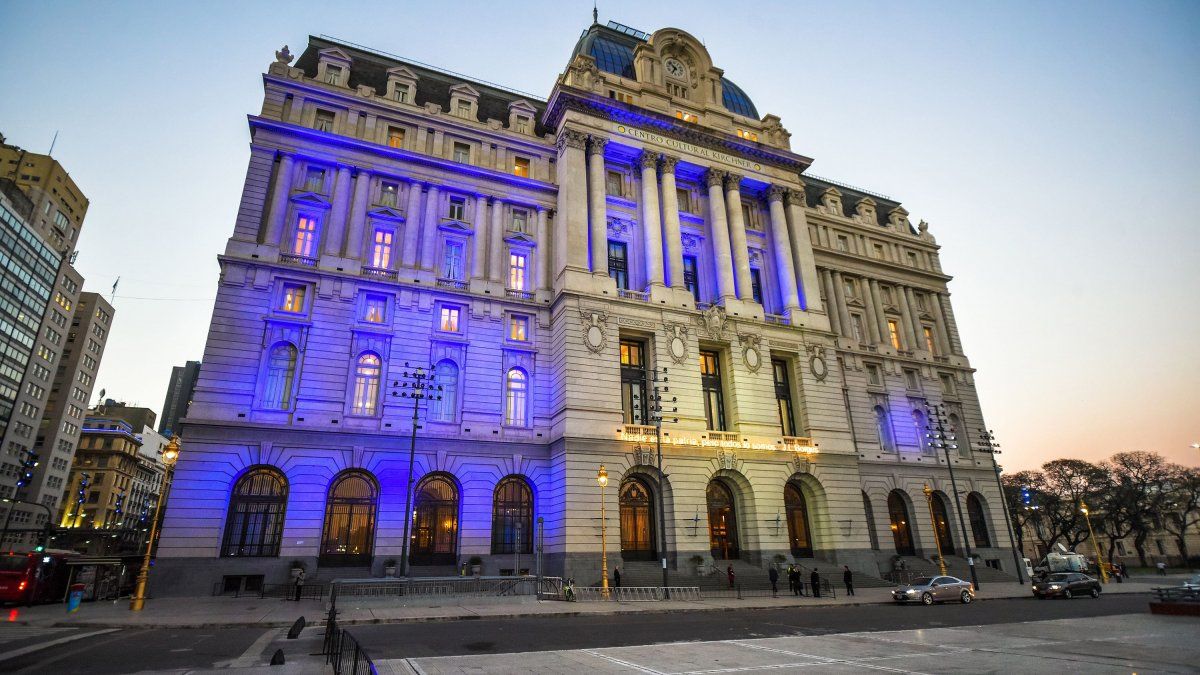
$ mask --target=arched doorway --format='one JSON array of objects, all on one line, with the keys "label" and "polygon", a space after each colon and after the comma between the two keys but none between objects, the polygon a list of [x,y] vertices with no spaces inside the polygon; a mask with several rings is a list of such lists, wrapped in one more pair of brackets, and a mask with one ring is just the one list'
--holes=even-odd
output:
[{"label": "arched doorway", "polygon": [[415,565],[454,565],[457,561],[458,491],[449,477],[441,474],[433,474],[422,479],[416,487],[412,544],[410,562]]},{"label": "arched doorway", "polygon": [[622,482],[619,497],[621,552],[622,558],[626,560],[656,560],[654,504],[650,487],[639,478],[629,477]]},{"label": "arched doorway", "polygon": [[492,554],[533,553],[533,505],[532,492],[527,481],[522,476],[509,476],[498,483],[493,499]]},{"label": "arched doorway", "polygon": [[936,528],[938,540],[941,551],[944,555],[954,555],[955,549],[952,534],[952,529],[946,505],[946,496],[940,492],[933,492],[932,499],[933,517]]},{"label": "arched doorway", "polygon": [[328,495],[319,560],[322,566],[365,566],[370,564],[373,552],[378,504],[378,489],[374,478],[363,470],[348,470],[338,475],[331,485]]},{"label": "arched doorway", "polygon": [[735,559],[739,557],[736,511],[733,495],[728,486],[719,479],[712,479],[708,485],[706,491],[709,524],[710,548],[713,558],[719,560]]},{"label": "arched doorway", "polygon": [[797,557],[813,557],[813,548],[808,507],[799,484],[794,481],[789,481],[785,486],[785,506],[788,528],[790,547],[793,555]]},{"label": "arched doorway", "polygon": [[895,551],[900,555],[915,555],[915,549],[912,537],[910,517],[905,499],[899,490],[893,490],[889,495],[887,500],[890,524],[894,539]]},{"label": "arched doorway", "polygon": [[980,496],[976,493],[970,493],[967,498],[967,503],[968,517],[973,535],[976,548],[988,548],[992,546],[986,520],[985,513]]}]

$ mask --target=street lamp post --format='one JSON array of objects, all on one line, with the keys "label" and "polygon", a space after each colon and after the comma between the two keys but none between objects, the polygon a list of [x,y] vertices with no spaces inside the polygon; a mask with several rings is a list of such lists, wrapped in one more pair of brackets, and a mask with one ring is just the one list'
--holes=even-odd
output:
[{"label": "street lamp post", "polygon": [[930,423],[927,434],[935,448],[939,448],[943,450],[951,481],[951,485],[961,530],[972,583],[975,590],[979,591],[979,585],[974,558],[965,522],[950,451],[957,448],[955,434],[946,434],[945,417],[945,406],[940,404],[935,406],[926,405]]},{"label": "street lamp post", "polygon": [[609,588],[607,566],[606,531],[605,488],[608,483],[608,475],[604,465],[601,464],[597,473],[596,480],[600,487],[601,505],[601,539],[602,553],[601,568],[602,578],[601,582],[602,596],[607,599],[609,596]]},{"label": "street lamp post", "polygon": [[[1010,537],[1010,543],[1019,584],[1024,585],[1024,566],[1018,556],[1014,531],[1010,520],[1008,500],[1001,481],[1001,468],[998,464],[995,455],[1000,454],[1000,445],[995,442],[994,434],[989,430],[980,429],[980,449],[992,456],[994,471],[999,492],[1003,507],[1003,513],[1007,530]],[[1040,522],[1035,512],[1035,528],[1039,527]]]},{"label": "street lamp post", "polygon": [[1090,519],[1090,512],[1088,506],[1081,499],[1080,504],[1080,510],[1085,517],[1093,547],[1096,553],[1096,558],[1100,573],[1102,583],[1108,583],[1108,576],[1105,568],[1105,564]]},{"label": "street lamp post", "polygon": [[419,423],[419,407],[422,400],[441,400],[441,386],[436,384],[434,377],[434,367],[419,366],[409,371],[410,365],[406,362],[402,381],[394,381],[392,395],[401,398],[409,398],[412,402],[410,449],[408,462],[402,548],[402,554],[400,562],[400,577],[406,577],[409,563],[410,525],[412,520],[413,478],[417,432],[421,427]]},{"label": "street lamp post", "polygon": [[178,436],[172,438],[164,450],[162,458],[166,471],[164,482],[163,495],[157,502],[147,541],[142,566],[138,574],[135,591],[130,603],[130,611],[141,611],[144,607],[151,561],[151,556],[158,531],[159,518],[169,495],[174,467],[178,459],[180,448],[180,440]]},{"label": "street lamp post", "polygon": [[941,549],[936,519],[933,507],[933,490],[925,483],[923,490],[926,497],[933,527],[933,533],[938,560],[940,575],[947,576],[947,570]]},{"label": "street lamp post", "polygon": [[[662,582],[665,597],[666,590],[669,586],[666,531],[665,532],[665,476],[662,466],[663,459],[662,450],[663,402],[671,405],[670,411],[673,415],[678,410],[674,405],[677,401],[675,396],[666,397],[670,390],[668,385],[667,368],[663,368],[661,379],[656,368],[654,375],[654,393],[648,410],[656,430],[657,470],[658,478],[657,503],[660,539],[660,552],[662,572]],[[671,421],[677,424],[678,418],[672,417]],[[660,390],[659,383],[663,385]]]}]

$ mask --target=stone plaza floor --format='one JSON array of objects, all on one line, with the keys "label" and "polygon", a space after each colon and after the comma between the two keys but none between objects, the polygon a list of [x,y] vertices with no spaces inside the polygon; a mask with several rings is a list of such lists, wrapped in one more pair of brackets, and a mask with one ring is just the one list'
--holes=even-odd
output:
[{"label": "stone plaza floor", "polygon": [[658,644],[624,647],[386,660],[376,664],[380,674],[537,673],[642,673],[665,675],[772,672],[835,673],[887,672],[900,673],[1075,673],[1196,673],[1200,665],[1200,619],[1142,614],[912,630],[846,633],[823,635]]}]

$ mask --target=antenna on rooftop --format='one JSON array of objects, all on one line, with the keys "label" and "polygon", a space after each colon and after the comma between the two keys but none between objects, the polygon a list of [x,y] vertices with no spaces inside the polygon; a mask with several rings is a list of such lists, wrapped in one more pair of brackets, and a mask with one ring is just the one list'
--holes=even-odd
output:
[{"label": "antenna on rooftop", "polygon": [[56,142],[58,134],[58,130],[56,130],[52,139],[52,142],[50,146],[49,152],[47,153],[52,155]]},{"label": "antenna on rooftop", "polygon": [[593,13],[593,24],[598,24],[598,9],[596,0],[594,0]]}]

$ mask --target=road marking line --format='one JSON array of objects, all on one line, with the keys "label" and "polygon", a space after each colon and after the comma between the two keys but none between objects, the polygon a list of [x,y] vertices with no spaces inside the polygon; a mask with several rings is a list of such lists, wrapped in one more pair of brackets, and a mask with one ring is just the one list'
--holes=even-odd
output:
[{"label": "road marking line", "polygon": [[5,652],[0,653],[0,662],[15,658],[51,647],[86,638],[118,631],[121,629],[111,628],[70,635],[42,643],[36,644]]},{"label": "road marking line", "polygon": [[635,670],[653,675],[666,675],[665,673],[627,661],[614,657],[599,653],[593,650],[584,649],[579,651]]},{"label": "road marking line", "polygon": [[284,633],[288,629],[278,628],[267,631],[253,642],[238,658],[221,663],[219,667],[246,668],[264,664],[260,663],[263,652],[268,645]]},{"label": "road marking line", "polygon": [[[869,660],[880,660],[894,658],[904,658],[914,656],[923,656],[927,654],[910,654],[892,655],[881,657],[870,657],[863,659],[839,659],[811,654],[747,643],[742,641],[730,640],[727,644],[791,656],[814,659],[815,663],[797,665],[819,665],[844,664],[860,666],[868,669],[902,673],[915,673],[919,672],[870,664],[865,662]],[[732,670],[701,671],[697,672],[734,672],[734,670],[745,670],[745,667]]]},{"label": "road marking line", "polygon": [[414,660],[410,659],[404,659],[402,663],[410,668],[412,672],[416,675],[427,675],[423,668],[420,667]]}]

